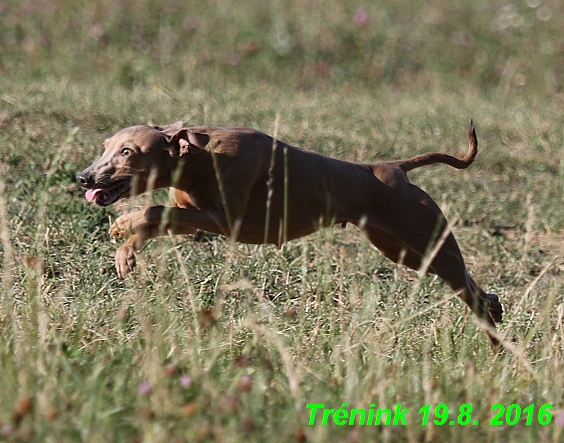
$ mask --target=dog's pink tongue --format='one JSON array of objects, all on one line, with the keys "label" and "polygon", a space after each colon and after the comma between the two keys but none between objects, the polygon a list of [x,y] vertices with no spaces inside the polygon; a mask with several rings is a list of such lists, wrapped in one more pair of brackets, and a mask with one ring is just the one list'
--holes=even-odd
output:
[{"label": "dog's pink tongue", "polygon": [[99,189],[89,189],[86,191],[85,198],[86,198],[88,202],[93,202],[95,199],[97,194],[103,190]]}]

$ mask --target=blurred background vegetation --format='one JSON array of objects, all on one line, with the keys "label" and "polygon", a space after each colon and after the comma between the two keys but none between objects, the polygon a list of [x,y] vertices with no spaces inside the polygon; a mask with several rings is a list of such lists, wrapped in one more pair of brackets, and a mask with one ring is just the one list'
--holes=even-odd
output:
[{"label": "blurred background vegetation", "polygon": [[373,87],[384,85],[400,90],[438,87],[454,90],[469,88],[487,94],[500,88],[513,94],[551,95],[562,92],[564,80],[564,3],[557,0],[385,0],[377,2],[330,0],[286,0],[234,2],[230,0],[187,1],[173,0],[3,0],[0,4],[0,71],[2,75],[37,79],[56,77],[87,83],[100,72],[106,79],[128,88],[158,79],[167,89],[187,85],[199,87],[261,82],[283,88],[292,87],[303,89],[334,86]]}]

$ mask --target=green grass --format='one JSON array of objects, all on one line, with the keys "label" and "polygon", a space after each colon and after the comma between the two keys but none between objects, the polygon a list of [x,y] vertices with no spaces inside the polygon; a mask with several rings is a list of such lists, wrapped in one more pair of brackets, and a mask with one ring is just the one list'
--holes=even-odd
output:
[{"label": "green grass", "polygon": [[[129,10],[125,2],[60,2],[0,5],[0,368],[0,442],[202,442],[525,441],[563,441],[564,344],[564,234],[564,138],[562,134],[563,6],[552,1],[530,8],[525,2],[509,6],[501,2],[382,2],[372,5],[332,0],[315,10],[307,1],[248,2],[234,7],[231,2],[137,2]],[[358,162],[397,159],[433,150],[456,154],[466,151],[465,130],[473,117],[480,142],[480,155],[470,169],[460,172],[441,165],[411,172],[410,178],[433,196],[447,214],[471,272],[484,288],[499,294],[506,312],[500,331],[510,343],[504,356],[491,357],[484,336],[465,307],[440,280],[417,275],[384,259],[354,227],[324,230],[281,247],[235,244],[221,237],[157,239],[141,251],[136,274],[122,282],[116,278],[112,256],[119,245],[107,235],[111,219],[130,209],[168,198],[163,191],[104,209],[88,204],[73,177],[100,155],[102,141],[124,126],[142,123],[167,124],[183,118],[187,125],[252,126],[295,145]],[[332,421],[308,425],[313,402],[331,409],[407,406],[407,426],[338,426]],[[548,426],[526,425],[524,416],[516,425],[489,426],[496,405],[553,405],[556,416]],[[422,425],[418,410],[427,404],[447,404],[455,421],[461,404],[471,404],[478,426]],[[369,25],[355,26],[353,15],[364,7]]]}]

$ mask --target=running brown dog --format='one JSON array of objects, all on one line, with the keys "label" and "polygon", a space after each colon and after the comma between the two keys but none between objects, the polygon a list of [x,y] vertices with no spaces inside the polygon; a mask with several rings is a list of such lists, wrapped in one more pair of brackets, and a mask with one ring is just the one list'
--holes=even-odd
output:
[{"label": "running brown dog", "polygon": [[192,234],[199,230],[222,234],[241,242],[257,244],[279,244],[309,234],[324,226],[351,223],[359,227],[372,243],[389,259],[417,270],[422,266],[423,258],[435,247],[427,272],[434,273],[449,285],[471,309],[484,326],[493,349],[501,348],[495,333],[495,322],[502,321],[502,308],[497,296],[484,292],[469,275],[457,243],[441,210],[427,193],[409,182],[406,172],[419,167],[436,163],[443,163],[462,170],[474,161],[478,151],[478,143],[473,123],[468,128],[469,150],[462,160],[443,153],[428,153],[405,160],[372,164],[358,164],[332,158],[285,144],[253,129],[241,128],[227,129],[207,126],[186,128],[178,122],[167,126],[134,126],[122,130],[106,141],[103,156],[78,176],[79,183],[86,189],[86,199],[102,206],[151,190],[168,187],[173,189],[174,207],[155,206],[119,217],[110,228],[110,235],[117,238],[130,237],[117,251],[115,260],[118,276],[122,279],[135,268],[135,252],[140,250],[145,241],[160,235],[175,234]]}]

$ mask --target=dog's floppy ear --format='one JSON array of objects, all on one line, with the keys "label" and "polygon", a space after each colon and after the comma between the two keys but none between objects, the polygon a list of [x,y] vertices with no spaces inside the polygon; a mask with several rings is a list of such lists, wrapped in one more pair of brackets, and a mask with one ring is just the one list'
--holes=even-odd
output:
[{"label": "dog's floppy ear", "polygon": [[201,132],[194,132],[187,128],[183,128],[174,133],[169,140],[169,146],[172,148],[173,152],[180,156],[188,154],[195,154],[204,150],[210,139],[209,135]]},{"label": "dog's floppy ear", "polygon": [[169,136],[171,136],[181,129],[182,129],[183,125],[183,121],[178,121],[176,122],[168,125],[162,126],[153,126],[153,128],[164,133]]}]

